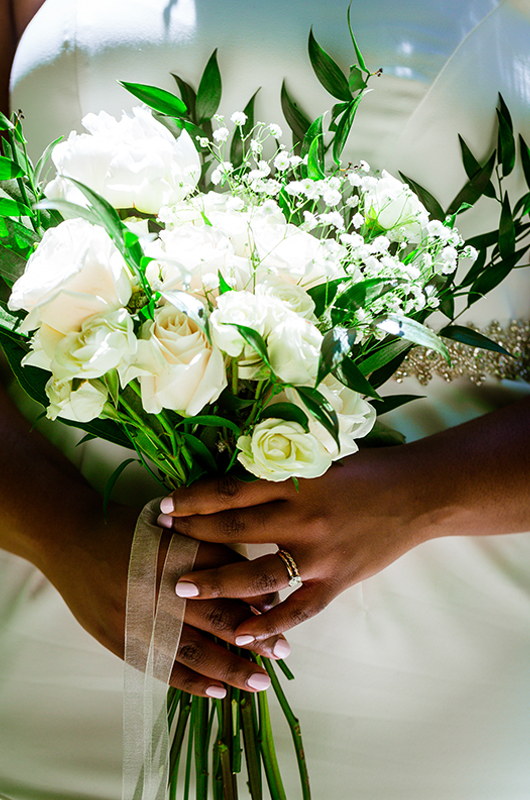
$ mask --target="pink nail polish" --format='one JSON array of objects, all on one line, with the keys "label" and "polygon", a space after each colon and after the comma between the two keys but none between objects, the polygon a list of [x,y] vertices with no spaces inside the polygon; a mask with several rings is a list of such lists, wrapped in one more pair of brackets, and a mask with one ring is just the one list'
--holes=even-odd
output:
[{"label": "pink nail polish", "polygon": [[271,683],[269,676],[261,673],[254,673],[248,678],[247,683],[249,687],[258,691],[262,691],[268,689]]},{"label": "pink nail polish", "polygon": [[157,525],[164,528],[171,529],[173,526],[173,518],[166,514],[160,514],[157,519]]},{"label": "pink nail polish", "polygon": [[195,597],[199,594],[199,590],[197,586],[191,582],[183,581],[179,581],[176,585],[175,589],[178,597],[184,598]]},{"label": "pink nail polish", "polygon": [[288,642],[284,639],[279,639],[274,646],[273,651],[274,656],[281,659],[284,659],[288,657],[291,651],[291,648]]},{"label": "pink nail polish", "polygon": [[217,685],[210,685],[205,691],[208,696],[213,698],[222,699],[226,696],[226,690],[224,687]]},{"label": "pink nail polish", "polygon": [[241,635],[237,637],[236,637],[235,641],[236,645],[242,647],[247,645],[254,641],[254,637],[250,635]]},{"label": "pink nail polish", "polygon": [[160,503],[160,511],[166,514],[169,514],[175,510],[174,501],[170,495],[169,497],[163,498]]}]

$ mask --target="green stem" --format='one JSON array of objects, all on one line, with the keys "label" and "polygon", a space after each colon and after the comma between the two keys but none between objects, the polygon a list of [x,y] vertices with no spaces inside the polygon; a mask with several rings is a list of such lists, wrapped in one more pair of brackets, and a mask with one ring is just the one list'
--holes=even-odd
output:
[{"label": "green stem", "polygon": [[232,393],[237,397],[238,389],[238,358],[232,358],[231,365],[232,389]]},{"label": "green stem", "polygon": [[178,773],[183,741],[191,709],[191,697],[189,693],[182,692],[180,698],[180,706],[177,724],[170,750],[170,765],[169,769],[170,781],[170,800],[176,800],[177,784]]},{"label": "green stem", "polygon": [[263,663],[271,679],[272,686],[290,728],[298,764],[303,800],[311,800],[311,796],[309,778],[301,733],[300,722],[293,712],[282,689],[272,663],[266,658]]},{"label": "green stem", "polygon": [[232,771],[235,775],[241,772],[241,754],[242,756],[241,743],[240,714],[240,690],[236,688],[232,690]]},{"label": "green stem", "polygon": [[184,796],[183,800],[189,800],[190,783],[193,748],[194,732],[193,727],[194,719],[192,714],[190,717],[190,724],[189,728],[186,761]]},{"label": "green stem", "polygon": [[207,732],[208,730],[209,702],[207,698],[199,697],[194,697],[192,701],[192,714],[194,718],[194,739],[195,761],[196,785],[196,800],[207,800],[208,792],[208,760],[207,756],[208,740]]},{"label": "green stem", "polygon": [[263,800],[260,758],[259,751],[259,746],[257,736],[257,727],[255,723],[254,695],[243,691],[240,703],[244,748],[248,774],[248,785],[252,800]]},{"label": "green stem", "polygon": [[[257,692],[258,707],[259,711],[259,739],[268,785],[272,800],[287,800],[280,773],[275,750],[270,719],[270,716],[266,691]],[[254,660],[261,666],[263,666],[262,659],[256,655]]]}]

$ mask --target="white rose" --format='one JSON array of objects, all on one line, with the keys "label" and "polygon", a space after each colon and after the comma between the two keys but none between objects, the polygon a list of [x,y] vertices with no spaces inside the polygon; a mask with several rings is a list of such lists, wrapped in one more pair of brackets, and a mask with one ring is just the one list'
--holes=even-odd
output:
[{"label": "white rose", "polygon": [[145,324],[139,344],[137,371],[140,376],[143,406],[148,413],[159,413],[163,407],[191,416],[198,414],[205,405],[217,399],[227,384],[223,358],[217,347],[211,345],[202,329],[195,322],[182,312],[169,304],[155,311],[155,319]]},{"label": "white rose", "polygon": [[212,313],[209,319],[210,333],[212,341],[218,348],[233,357],[240,357],[245,347],[245,341],[233,323],[251,328],[262,336],[264,334],[268,308],[259,298],[250,292],[242,291],[231,291],[219,296],[217,300],[217,307]]},{"label": "white rose", "polygon": [[420,241],[423,228],[427,225],[429,218],[427,211],[412,190],[383,169],[381,178],[372,180],[367,186],[367,190],[364,196],[364,214],[367,220],[376,222],[378,226],[384,230],[390,231],[396,228],[400,238],[403,234],[409,241]]},{"label": "white rose", "polygon": [[50,198],[63,198],[77,202],[86,203],[79,190],[63,178],[71,177],[85,184],[100,194],[116,208],[134,208],[147,213],[156,214],[162,206],[178,202],[194,189],[200,174],[200,161],[195,147],[188,133],[182,130],[178,140],[144,108],[135,107],[132,117],[124,113],[119,121],[105,112],[85,115],[82,122],[88,133],[79,134],[72,132],[66,141],[58,144],[51,155],[59,176],[46,187],[46,195]]},{"label": "white rose", "polygon": [[276,299],[280,301],[291,311],[304,318],[314,320],[315,303],[307,292],[301,287],[295,284],[289,283],[282,279],[274,276],[269,276],[258,284],[255,291],[257,297],[261,297],[266,301],[272,299]]},{"label": "white rose", "polygon": [[50,402],[47,412],[47,417],[53,420],[59,417],[79,422],[89,422],[99,417],[107,400],[108,393],[102,383],[98,381],[93,383],[85,380],[75,389],[72,381],[56,381],[52,376],[46,385],[45,389]]},{"label": "white rose", "polygon": [[331,466],[331,458],[325,449],[311,433],[306,433],[299,423],[271,418],[257,424],[251,434],[239,437],[237,445],[241,452],[238,455],[238,459],[249,472],[261,478],[271,481],[281,481],[291,477],[313,478],[321,475]]},{"label": "white rose", "polygon": [[124,261],[104,229],[81,219],[66,220],[58,226],[47,231],[37,249],[29,259],[24,273],[14,284],[8,307],[13,310],[24,309],[30,312],[21,329],[27,332],[44,323],[64,334],[79,330],[84,320],[95,314],[107,313],[127,304],[132,292],[131,280]]},{"label": "white rose", "polygon": [[317,375],[321,344],[323,338],[321,333],[310,321],[295,314],[289,314],[269,334],[267,342],[268,357],[273,371],[281,381],[298,385],[314,385]]},{"label": "white rose", "polygon": [[107,315],[97,315],[85,321],[80,332],[70,332],[57,344],[50,366],[51,371],[57,380],[68,380],[73,378],[94,379],[102,376],[109,371],[127,364],[136,352],[137,342],[132,319],[126,309],[122,308]]}]

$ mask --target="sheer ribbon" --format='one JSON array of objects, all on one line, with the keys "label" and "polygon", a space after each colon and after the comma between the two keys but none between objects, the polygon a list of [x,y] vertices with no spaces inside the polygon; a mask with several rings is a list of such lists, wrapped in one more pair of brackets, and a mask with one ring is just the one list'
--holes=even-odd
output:
[{"label": "sheer ribbon", "polygon": [[156,524],[160,501],[159,497],[147,504],[138,518],[131,551],[128,580],[126,613],[124,669],[124,743],[122,800],[165,800],[168,780],[169,762],[169,747],[166,699],[168,685],[180,639],[186,602],[177,596],[174,589],[177,578],[193,568],[199,542],[177,534],[172,536],[165,559],[157,601],[157,569],[162,531]]}]

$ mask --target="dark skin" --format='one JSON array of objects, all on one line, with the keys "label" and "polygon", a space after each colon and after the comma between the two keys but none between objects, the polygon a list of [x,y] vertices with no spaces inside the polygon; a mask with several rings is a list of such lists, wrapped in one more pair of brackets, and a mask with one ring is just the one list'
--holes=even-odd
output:
[{"label": "dark skin", "polygon": [[[80,624],[102,644],[119,657],[123,657],[126,588],[130,547],[139,509],[113,504],[109,510],[107,524],[103,519],[101,497],[94,492],[69,461],[36,432],[16,409],[4,388],[0,385],[0,508],[0,547],[26,559],[39,568],[55,586]],[[234,631],[248,615],[250,606],[239,601],[221,600],[190,605],[186,613],[179,649],[171,677],[171,685],[204,697],[214,687],[218,697],[225,683],[251,691],[256,689],[247,682],[257,675],[269,681],[264,669],[214,643],[205,633],[212,634],[234,645]],[[8,113],[7,101],[10,69],[17,42],[25,27],[42,4],[44,0],[0,0],[0,88],[3,113]],[[226,546],[205,544],[199,547],[196,564],[202,568],[224,565],[240,557]],[[288,655],[289,647],[283,637],[272,637],[265,645],[254,648],[260,655],[275,657]],[[267,610],[276,600],[274,593],[261,594],[252,600],[252,607]],[[164,540],[159,567],[163,564]]]}]

